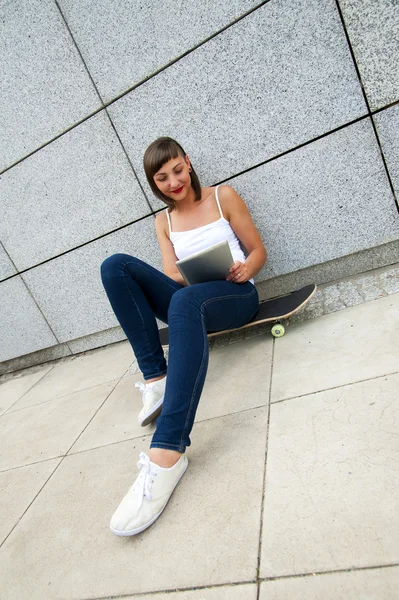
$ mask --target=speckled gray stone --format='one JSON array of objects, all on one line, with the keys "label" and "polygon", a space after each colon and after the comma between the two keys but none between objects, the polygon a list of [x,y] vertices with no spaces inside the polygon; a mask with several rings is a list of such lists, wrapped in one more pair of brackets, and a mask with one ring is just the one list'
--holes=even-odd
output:
[{"label": "speckled gray stone", "polygon": [[399,262],[399,240],[349,255],[330,261],[299,270],[288,274],[257,282],[258,293],[261,300],[284,294],[308,284],[313,281],[319,285],[329,282],[340,280],[369,270],[383,268],[389,265]]},{"label": "speckled gray stone", "polygon": [[178,140],[190,155],[203,184],[210,184],[228,177],[364,114],[366,109],[358,80],[335,4],[330,0],[308,0],[305,4],[292,0],[273,0],[121,99],[108,108],[137,171],[145,182],[141,162],[146,146],[160,135],[170,135]]},{"label": "speckled gray stone", "polygon": [[[12,262],[5,251],[3,246],[0,241],[0,281],[5,278],[15,274],[17,272]],[[1,181],[0,184],[1,187]]]},{"label": "speckled gray stone", "polygon": [[0,362],[0,375],[8,374],[34,366],[42,365],[49,362],[66,357],[71,355],[71,352],[67,344],[58,344],[53,346],[8,360]]},{"label": "speckled gray stone", "polygon": [[385,157],[390,175],[396,194],[399,203],[399,104],[377,114],[373,117],[376,125],[383,152]]},{"label": "speckled gray stone", "polygon": [[387,294],[395,293],[399,293],[399,266],[397,269],[384,272],[380,275],[380,279],[379,284]]},{"label": "speckled gray stone", "polygon": [[0,238],[19,270],[28,268],[150,213],[150,209],[140,188],[136,178],[107,117],[101,112],[8,171],[0,178],[0,194],[2,198],[2,218],[0,222]]},{"label": "speckled gray stone", "polygon": [[399,3],[395,0],[339,0],[347,30],[368,99],[372,109],[380,108],[399,99]]},{"label": "speckled gray stone", "polygon": [[120,326],[116,327],[87,336],[86,336],[67,342],[73,354],[76,354],[118,342],[126,339],[126,336]]},{"label": "speckled gray stone", "polygon": [[60,342],[64,342],[103,331],[118,325],[102,285],[100,274],[101,263],[107,256],[117,253],[124,253],[136,256],[161,270],[161,257],[155,233],[153,217],[149,217],[124,229],[26,272],[23,277]]},{"label": "speckled gray stone", "polygon": [[260,280],[291,272],[399,239],[399,218],[371,123],[366,119],[347,127],[232,180],[231,183],[246,201],[269,254],[268,261],[256,278]]},{"label": "speckled gray stone", "polygon": [[242,15],[258,4],[260,0],[230,0],[226,3],[219,3],[212,0],[201,1],[193,0],[170,0],[166,2],[144,2],[140,0],[97,0],[93,6],[92,0],[59,0],[59,4],[87,65],[104,100],[108,101],[149,76]]},{"label": "speckled gray stone", "polygon": [[5,361],[57,344],[58,342],[39,310],[20,277],[16,276],[0,283],[1,328],[0,361]]},{"label": "speckled gray stone", "polygon": [[58,10],[54,2],[13,0],[12,2],[1,2],[1,24],[0,49],[2,80],[0,99],[0,170],[4,169],[53,138],[101,106],[101,102]]}]

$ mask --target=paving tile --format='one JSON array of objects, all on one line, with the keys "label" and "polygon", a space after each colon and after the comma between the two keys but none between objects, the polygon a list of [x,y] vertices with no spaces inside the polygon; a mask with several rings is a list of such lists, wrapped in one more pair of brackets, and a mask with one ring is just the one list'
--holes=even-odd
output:
[{"label": "paving tile", "polygon": [[173,135],[190,155],[196,170],[204,186],[220,181],[365,114],[366,108],[358,79],[335,3],[330,0],[308,0],[305,4],[292,0],[275,0],[266,3],[248,16],[117,101],[108,110],[143,185],[148,190],[142,166],[142,157],[147,146],[160,135]]},{"label": "paving tile", "polygon": [[399,522],[397,518],[399,503],[399,446],[398,442],[399,412],[397,393],[399,386],[399,374],[387,376],[272,405],[270,419],[260,576],[269,577],[399,563]]},{"label": "paving tile", "polygon": [[90,0],[60,0],[59,4],[94,80],[104,100],[108,101],[149,76],[159,69],[237,18],[258,4],[258,0],[231,0],[227,3],[187,1],[183,4],[178,0],[170,0],[166,3],[155,3],[132,0],[121,2],[111,2],[107,0],[97,0],[95,11]]},{"label": "paving tile", "polygon": [[10,411],[18,410],[79,391],[100,385],[107,382],[119,379],[130,365],[134,357],[130,346],[126,341],[108,347],[99,349],[88,354],[68,359],[57,365],[14,405]]},{"label": "paving tile", "polygon": [[148,530],[132,538],[119,538],[108,531],[110,516],[134,478],[134,464],[139,452],[148,448],[149,438],[124,442],[66,457],[25,516],[0,550],[0,579],[5,597],[40,599],[64,598],[73,599],[104,597],[181,588],[249,581],[256,577],[267,416],[267,410],[263,408],[197,424],[189,454],[189,467],[161,518]]},{"label": "paving tile", "polygon": [[52,346],[57,344],[57,339],[39,309],[20,276],[16,276],[0,283],[1,329],[0,362],[10,360],[35,351]]},{"label": "paving tile", "polygon": [[59,463],[61,459],[55,459],[36,464],[14,469],[0,473],[0,487],[1,491],[0,500],[0,513],[2,517],[0,521],[0,544],[18,522],[29,505],[34,499],[36,495]]},{"label": "paving tile", "polygon": [[0,415],[9,409],[41,379],[51,370],[52,366],[46,366],[48,367],[30,369],[25,372],[0,378]]},{"label": "paving tile", "polygon": [[[158,593],[146,595],[143,600],[257,600],[257,584],[245,584],[243,585],[234,585],[222,586],[214,588],[203,588],[195,590],[170,592],[164,593]],[[124,596],[119,599],[122,600],[132,600],[139,598],[136,596]],[[119,600],[115,596],[113,600]]]},{"label": "paving tile", "polygon": [[372,0],[339,0],[351,44],[369,102],[372,109],[376,109],[399,99],[399,73],[398,69],[399,59],[398,30],[399,8],[397,1],[379,2]]},{"label": "paving tile", "polygon": [[2,175],[0,181],[0,194],[2,198],[2,218],[0,222],[0,239],[19,270],[24,270],[56,256],[149,214],[149,206],[106,114],[101,112],[70,131],[41,150],[26,159]]},{"label": "paving tile", "polygon": [[133,438],[140,438],[145,435],[152,434],[155,430],[155,425],[151,424],[145,427],[140,426],[137,421],[138,414],[142,407],[141,394],[135,387],[136,381],[144,381],[140,373],[135,376],[124,378],[120,381],[112,392],[107,400],[71,449],[70,454]]},{"label": "paving tile", "polygon": [[5,414],[0,417],[0,471],[61,456],[67,452],[114,387],[117,382],[112,382],[85,390],[31,407]]},{"label": "paving tile", "polygon": [[276,341],[271,401],[275,402],[285,398],[294,397],[398,371],[399,339],[399,294],[393,294],[384,298],[353,307],[290,327],[284,337]]},{"label": "paving tile", "polygon": [[273,341],[270,336],[263,336],[231,344],[223,348],[216,348],[211,351],[208,371],[201,400],[198,409],[196,419],[198,421],[262,406],[267,405],[269,400],[269,395]]},{"label": "paving tile", "polygon": [[[215,350],[209,354],[209,366],[204,388],[196,416],[196,422],[266,405],[269,400],[270,374],[273,342],[269,339],[258,338]],[[140,372],[133,376],[122,379],[84,432],[71,449],[71,453],[142,436],[154,432],[156,427],[152,424],[144,428],[137,424],[137,416],[142,407],[140,392],[135,389],[135,382],[144,380]]]},{"label": "paving tile", "polygon": [[297,578],[286,578],[261,583],[259,600],[285,600],[289,599],[328,600],[396,600],[398,596],[399,582],[399,566],[383,568],[348,572],[344,573],[333,573]]},{"label": "paving tile", "polygon": [[[267,404],[269,396],[272,344],[272,339],[257,338],[211,351],[208,373],[196,417],[196,422],[262,406]],[[135,382],[144,380],[140,372],[135,375],[121,380],[85,431],[72,448],[71,453],[153,433],[156,426],[152,424],[144,428],[138,425],[137,416],[142,407],[140,392],[135,389]]]},{"label": "paving tile", "polygon": [[51,2],[13,0],[15,1],[2,3],[2,33],[0,41],[0,54],[2,58],[2,90],[0,98],[0,114],[2,135],[0,142],[0,171],[59,134],[102,105],[83,63],[55,3]]}]

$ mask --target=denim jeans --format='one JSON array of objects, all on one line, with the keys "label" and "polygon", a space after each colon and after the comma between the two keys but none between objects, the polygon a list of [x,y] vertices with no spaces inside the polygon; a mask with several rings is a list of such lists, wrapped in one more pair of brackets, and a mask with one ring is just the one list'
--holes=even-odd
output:
[{"label": "denim jeans", "polygon": [[[240,327],[249,321],[258,309],[258,296],[255,286],[249,282],[238,284],[226,281],[213,281],[184,287],[141,260],[125,254],[116,254],[107,258],[101,265],[102,281],[113,310],[131,345],[145,381],[167,373],[167,380],[163,405],[150,448],[162,448],[184,452],[186,447],[190,445],[190,434],[204,383],[208,365],[208,345],[207,332]],[[169,358],[167,367],[155,317],[169,325]]]}]

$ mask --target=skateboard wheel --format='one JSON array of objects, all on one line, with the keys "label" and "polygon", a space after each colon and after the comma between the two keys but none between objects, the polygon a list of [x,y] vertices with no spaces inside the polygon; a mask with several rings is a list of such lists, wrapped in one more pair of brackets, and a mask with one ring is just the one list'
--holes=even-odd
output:
[{"label": "skateboard wheel", "polygon": [[277,338],[281,337],[285,334],[285,330],[284,326],[280,324],[276,324],[271,328],[271,332],[274,337]]}]

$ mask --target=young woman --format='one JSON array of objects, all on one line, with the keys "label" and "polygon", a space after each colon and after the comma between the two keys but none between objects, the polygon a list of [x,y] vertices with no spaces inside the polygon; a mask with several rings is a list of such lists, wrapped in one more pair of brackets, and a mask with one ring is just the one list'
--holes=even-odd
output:
[{"label": "young woman", "polygon": [[[185,453],[205,379],[208,362],[208,347],[207,332],[240,327],[250,320],[258,309],[258,295],[252,279],[266,262],[266,252],[258,232],[242,199],[229,185],[202,188],[189,158],[181,146],[171,138],[163,137],[153,142],[147,149],[144,156],[145,173],[154,194],[167,204],[167,209],[157,214],[155,225],[162,256],[164,274],[138,259],[124,254],[116,254],[106,259],[101,266],[102,281],[112,307],[132,347],[146,383],[135,384],[143,393],[143,407],[139,415],[139,423],[145,427],[159,415],[148,456],[140,452],[139,464],[140,473],[111,519],[111,532],[123,536],[135,535],[150,526],[161,514],[188,464]],[[215,281],[187,286],[176,266],[176,261],[215,244],[227,239],[235,261],[225,281]],[[169,325],[169,358],[167,366],[159,338],[156,317]],[[240,241],[248,253],[246,258],[240,247]]]}]

